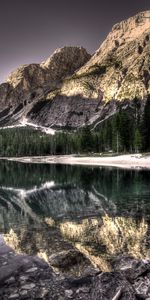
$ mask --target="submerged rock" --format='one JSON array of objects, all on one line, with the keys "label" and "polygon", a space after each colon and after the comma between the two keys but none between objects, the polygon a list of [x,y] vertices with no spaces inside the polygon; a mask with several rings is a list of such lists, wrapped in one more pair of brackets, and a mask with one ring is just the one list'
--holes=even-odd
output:
[{"label": "submerged rock", "polygon": [[75,274],[77,277],[77,274],[82,274],[82,276],[84,275],[93,274],[99,270],[95,268],[94,268],[92,264],[88,258],[82,253],[79,251],[75,249],[71,249],[69,250],[60,252],[56,254],[51,255],[49,258],[49,262],[52,267],[54,267],[54,269],[58,269],[58,271],[67,274]]},{"label": "submerged rock", "polygon": [[[146,261],[138,260],[132,257],[126,257],[122,256],[113,261],[112,264],[114,271],[110,272],[101,272],[99,271],[91,265],[91,273],[86,274],[82,273],[78,276],[74,275],[66,275],[62,276],[60,272],[55,273],[55,271],[45,262],[41,259],[37,257],[17,254],[5,245],[5,253],[0,253],[0,267],[1,271],[0,276],[0,299],[3,300],[13,299],[18,300],[23,299],[30,300],[34,299],[38,300],[42,299],[47,300],[63,300],[67,299],[82,300],[123,300],[150,299],[150,262]],[[76,249],[72,249],[70,250],[64,251],[50,257],[49,260],[53,266],[57,267],[62,270],[67,268],[71,268],[79,263],[80,264],[84,262],[90,264],[87,258]],[[3,265],[4,261],[8,263],[4,267]]]},{"label": "submerged rock", "polygon": [[114,299],[115,300],[119,299],[124,300],[132,300],[136,299],[134,289],[124,276],[119,272],[112,272],[108,273],[103,273],[97,276],[94,281],[92,290],[91,295],[91,299],[98,300],[110,300]]}]

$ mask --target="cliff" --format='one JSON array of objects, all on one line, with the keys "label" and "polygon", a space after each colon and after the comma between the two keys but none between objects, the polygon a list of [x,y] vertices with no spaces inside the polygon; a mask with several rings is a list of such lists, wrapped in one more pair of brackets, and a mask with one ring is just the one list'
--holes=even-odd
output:
[{"label": "cliff", "polygon": [[78,128],[89,124],[101,122],[117,112],[120,102],[123,107],[132,106],[132,101],[136,98],[143,101],[142,108],[150,92],[150,11],[146,11],[119,23],[113,26],[112,30],[100,47],[92,57],[81,47],[65,47],[57,50],[46,61],[39,64],[33,64],[22,66],[11,74],[6,83],[0,85],[0,126],[14,124],[27,117],[29,121],[49,127]]}]

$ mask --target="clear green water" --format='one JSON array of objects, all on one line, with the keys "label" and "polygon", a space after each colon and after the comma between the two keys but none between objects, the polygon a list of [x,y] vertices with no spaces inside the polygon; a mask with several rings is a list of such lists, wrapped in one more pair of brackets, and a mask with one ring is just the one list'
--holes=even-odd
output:
[{"label": "clear green water", "polygon": [[36,164],[25,164],[13,162],[1,161],[0,164],[0,231],[5,236],[8,243],[19,251],[34,254],[41,252],[52,254],[56,249],[63,249],[68,246],[68,241],[79,247],[81,247],[95,257],[108,257],[124,253],[142,257],[149,257],[149,234],[150,212],[150,171],[146,170],[131,170],[112,168],[56,165]]}]

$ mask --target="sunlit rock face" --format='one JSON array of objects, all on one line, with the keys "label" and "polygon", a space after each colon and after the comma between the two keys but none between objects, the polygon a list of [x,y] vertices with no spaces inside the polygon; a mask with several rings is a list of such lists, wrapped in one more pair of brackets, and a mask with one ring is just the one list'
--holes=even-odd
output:
[{"label": "sunlit rock face", "polygon": [[[76,127],[76,128],[86,125],[93,124],[98,121],[102,121],[114,114],[118,111],[118,106],[120,105],[120,100],[128,99],[130,101],[123,105],[131,107],[129,102],[136,97],[142,100],[146,98],[150,91],[150,73],[149,69],[150,59],[150,11],[147,11],[119,23],[114,26],[106,39],[100,47],[87,63],[71,76],[64,79],[59,91],[53,92],[49,92],[45,98],[49,101],[53,99],[52,107],[50,107],[49,103],[40,109],[39,114],[46,116],[46,121],[49,126],[56,123],[56,126],[69,127]],[[29,116],[38,122],[41,122],[41,117],[38,121],[38,114],[29,112]],[[61,98],[63,106],[56,104],[60,102]],[[89,99],[93,100],[93,106],[90,104]],[[114,103],[113,99],[117,99],[119,102]],[[84,105],[85,98],[88,104]],[[106,102],[110,102],[106,107]],[[79,105],[75,104],[79,101]],[[83,110],[83,117],[81,114]],[[74,100],[76,96],[76,102]]]},{"label": "sunlit rock face", "polygon": [[100,88],[104,93],[104,99],[108,101],[115,98],[119,100],[126,99],[131,99],[138,97],[142,99],[150,93],[150,72],[149,68],[150,60],[150,11],[146,11],[113,26],[112,30],[100,47],[92,57],[75,75],[70,82],[65,82],[62,88],[63,93],[77,94],[82,93],[84,96],[97,98],[99,90]]},{"label": "sunlit rock face", "polygon": [[71,75],[83,65],[90,59],[91,55],[87,53],[87,51],[82,47],[64,47],[56,50],[47,60],[40,64],[40,65],[46,72],[46,78],[50,83],[54,81],[55,82],[63,79],[67,76]]},{"label": "sunlit rock face", "polygon": [[25,117],[37,124],[49,127],[76,128],[88,125],[91,125],[97,121],[102,122],[110,117],[118,111],[117,109],[124,100],[128,100],[125,107],[130,106],[131,100],[138,98],[143,103],[150,93],[150,72],[149,68],[150,62],[150,11],[146,11],[119,23],[113,26],[112,30],[99,48],[92,57],[81,47],[65,47],[57,50],[45,61],[40,64],[33,64],[22,66],[12,73],[5,84],[0,85],[0,126],[3,126],[17,123]]},{"label": "sunlit rock face", "polygon": [[71,75],[75,71],[83,65],[90,57],[90,56],[83,47],[65,47],[56,50],[48,59],[40,64],[36,64],[24,65],[16,70],[8,77],[7,82],[15,89],[19,91],[20,89],[23,93],[26,92],[30,92],[37,88],[44,87],[47,83],[50,88],[54,86],[61,80],[67,76]]},{"label": "sunlit rock face", "polygon": [[40,64],[23,65],[13,72],[9,76],[6,83],[0,85],[0,110],[5,110],[3,109],[8,108],[11,110],[11,114],[7,114],[3,111],[1,117],[8,116],[8,119],[17,113],[21,111],[20,117],[28,112],[31,108],[33,103],[37,102],[39,99],[43,99],[49,91],[53,90],[57,90],[61,84],[62,80],[66,77],[72,74],[90,59],[91,56],[87,53],[85,49],[81,47],[65,47],[56,50],[48,59]]}]

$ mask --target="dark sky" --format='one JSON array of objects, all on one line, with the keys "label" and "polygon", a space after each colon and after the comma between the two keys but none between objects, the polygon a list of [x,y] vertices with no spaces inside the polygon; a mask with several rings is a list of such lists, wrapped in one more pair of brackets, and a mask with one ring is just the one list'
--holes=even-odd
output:
[{"label": "dark sky", "polygon": [[45,59],[57,48],[66,45],[76,45],[85,47],[91,54],[98,48],[100,44],[111,29],[112,25],[141,11],[148,10],[150,9],[150,0],[101,0],[28,0],[0,0],[0,82],[4,81],[10,72],[22,64],[34,62],[40,62]]}]

